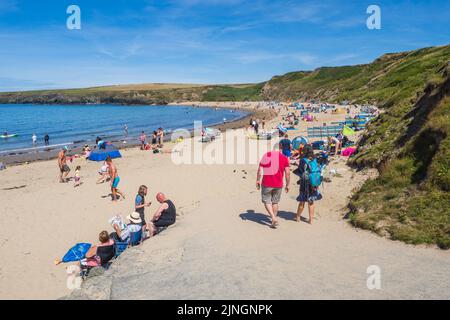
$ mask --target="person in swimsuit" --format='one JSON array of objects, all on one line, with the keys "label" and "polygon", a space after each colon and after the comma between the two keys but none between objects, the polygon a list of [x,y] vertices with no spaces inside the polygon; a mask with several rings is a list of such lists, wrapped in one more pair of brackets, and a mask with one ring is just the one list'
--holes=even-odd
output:
[{"label": "person in swimsuit", "polygon": [[68,167],[67,162],[66,153],[68,149],[69,148],[65,147],[58,153],[58,165],[60,170],[60,174],[59,179],[61,183],[63,183],[67,182],[67,175],[69,174],[70,170],[69,165]]},{"label": "person in swimsuit", "polygon": [[151,236],[155,235],[176,222],[176,209],[172,201],[167,199],[163,193],[159,192],[156,196],[157,201],[161,204],[157,211],[155,213],[150,223],[147,224],[147,228],[149,231]]},{"label": "person in swimsuit", "polygon": [[112,201],[117,201],[117,194],[121,196],[124,200],[126,198],[125,197],[123,193],[118,189],[118,185],[120,181],[120,177],[119,177],[117,168],[113,163],[111,157],[107,156],[106,162],[108,165],[108,170],[111,181],[110,181],[112,197]]},{"label": "person in swimsuit", "polygon": [[144,131],[142,131],[140,137],[141,146],[141,150],[145,150],[146,139],[146,135],[145,135]]}]

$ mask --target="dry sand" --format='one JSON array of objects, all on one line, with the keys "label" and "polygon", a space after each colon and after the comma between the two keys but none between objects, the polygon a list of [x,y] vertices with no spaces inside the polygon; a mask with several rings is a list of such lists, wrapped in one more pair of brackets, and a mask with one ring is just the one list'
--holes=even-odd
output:
[{"label": "dry sand", "polygon": [[[77,159],[70,167],[81,164],[83,185],[77,189],[71,184],[58,184],[56,161],[47,161],[12,167],[0,172],[1,233],[0,240],[0,253],[3,258],[0,268],[0,298],[7,299],[29,298],[52,299],[67,295],[65,265],[54,266],[53,260],[62,255],[76,242],[97,242],[97,234],[104,229],[112,232],[107,220],[118,212],[124,216],[132,212],[134,196],[141,183],[150,187],[148,198],[154,202],[146,212],[147,220],[157,208],[154,196],[157,191],[164,191],[177,205],[179,217],[176,225],[140,246],[127,250],[103,276],[96,277],[86,282],[84,290],[75,292],[72,298],[155,299],[240,299],[367,298],[450,298],[450,254],[434,248],[415,247],[381,238],[367,232],[354,229],[343,220],[344,209],[353,189],[363,182],[372,172],[355,173],[345,166],[345,158],[336,158],[330,166],[343,174],[323,186],[324,199],[317,203],[315,223],[311,226],[303,222],[297,223],[292,220],[297,207],[296,198],[298,190],[293,175],[290,194],[283,194],[280,206],[280,226],[276,231],[267,226],[268,220],[255,185],[257,167],[253,164],[229,165],[174,165],[169,154],[154,154],[133,149],[123,150],[123,158],[116,161],[122,181],[119,188],[125,192],[127,199],[117,203],[110,202],[108,184],[95,185],[99,164]],[[381,290],[368,290],[366,286],[367,268],[370,264],[381,267]],[[319,122],[343,120],[343,115],[329,116],[319,115]],[[301,122],[301,131],[291,132],[292,137],[305,131],[306,124]],[[208,148],[223,141],[219,140],[202,146]],[[280,120],[274,119],[272,126]]]}]

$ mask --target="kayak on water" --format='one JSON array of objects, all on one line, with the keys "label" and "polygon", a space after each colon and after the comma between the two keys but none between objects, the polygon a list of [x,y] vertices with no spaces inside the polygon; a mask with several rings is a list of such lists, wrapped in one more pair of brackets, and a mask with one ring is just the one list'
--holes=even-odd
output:
[{"label": "kayak on water", "polygon": [[19,135],[17,134],[10,134],[6,135],[0,135],[0,138],[4,138],[3,139],[16,137]]}]

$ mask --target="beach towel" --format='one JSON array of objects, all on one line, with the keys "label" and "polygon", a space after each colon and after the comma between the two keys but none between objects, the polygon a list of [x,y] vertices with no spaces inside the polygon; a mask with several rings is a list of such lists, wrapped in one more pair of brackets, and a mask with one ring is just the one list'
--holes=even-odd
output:
[{"label": "beach towel", "polygon": [[77,243],[76,245],[69,249],[62,259],[62,262],[66,263],[71,262],[79,261],[85,258],[85,256],[88,251],[91,247],[91,244],[87,243]]},{"label": "beach towel", "polygon": [[344,126],[343,131],[343,135],[346,136],[350,136],[355,134],[356,132],[354,130],[347,126]]},{"label": "beach towel", "polygon": [[287,129],[280,125],[277,126],[277,127],[279,131],[283,132],[283,133],[287,132]]},{"label": "beach towel", "polygon": [[344,149],[342,152],[342,156],[348,157],[355,153],[356,149],[355,147],[351,147]]}]

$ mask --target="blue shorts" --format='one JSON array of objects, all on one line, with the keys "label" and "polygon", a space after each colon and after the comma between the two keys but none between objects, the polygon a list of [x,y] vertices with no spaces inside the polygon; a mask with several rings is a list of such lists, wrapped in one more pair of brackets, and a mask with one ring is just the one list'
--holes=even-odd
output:
[{"label": "blue shorts", "polygon": [[113,182],[112,184],[112,188],[116,188],[115,189],[117,188],[120,181],[120,177],[116,177]]}]

